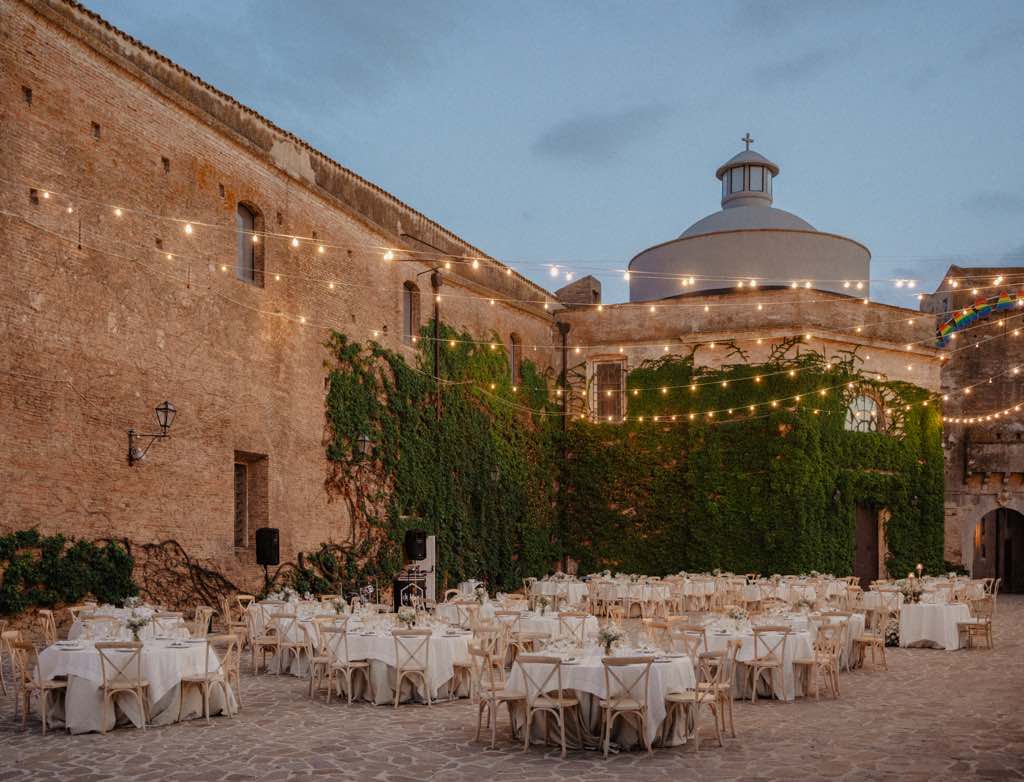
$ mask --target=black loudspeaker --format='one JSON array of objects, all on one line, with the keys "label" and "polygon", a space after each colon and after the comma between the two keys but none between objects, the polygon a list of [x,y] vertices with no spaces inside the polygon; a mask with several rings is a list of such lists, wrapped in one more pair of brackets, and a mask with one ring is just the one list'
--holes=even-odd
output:
[{"label": "black loudspeaker", "polygon": [[406,532],[404,546],[406,558],[411,561],[421,561],[426,559],[427,554],[426,550],[427,538],[427,532],[421,529],[411,529]]},{"label": "black loudspeaker", "polygon": [[279,531],[275,528],[260,528],[255,531],[256,554],[257,564],[261,566],[275,566],[279,564],[280,553],[279,550]]}]

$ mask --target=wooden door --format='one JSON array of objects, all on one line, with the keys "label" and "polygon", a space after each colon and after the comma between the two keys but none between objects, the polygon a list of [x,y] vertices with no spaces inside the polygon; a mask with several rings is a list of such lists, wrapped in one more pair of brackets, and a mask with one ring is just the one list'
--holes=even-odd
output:
[{"label": "wooden door", "polygon": [[858,504],[856,511],[854,573],[859,579],[862,589],[867,590],[871,581],[878,579],[879,575],[878,561],[879,557],[878,512],[872,505]]}]

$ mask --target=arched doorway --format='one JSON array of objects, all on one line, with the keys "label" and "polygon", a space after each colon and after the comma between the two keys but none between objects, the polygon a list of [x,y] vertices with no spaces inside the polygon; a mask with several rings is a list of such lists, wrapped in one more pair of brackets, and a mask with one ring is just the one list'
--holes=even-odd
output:
[{"label": "arched doorway", "polygon": [[974,531],[974,555],[972,573],[975,578],[1002,578],[1001,591],[1012,592],[1024,592],[1024,514],[1008,508],[999,508],[985,515],[976,525]]}]

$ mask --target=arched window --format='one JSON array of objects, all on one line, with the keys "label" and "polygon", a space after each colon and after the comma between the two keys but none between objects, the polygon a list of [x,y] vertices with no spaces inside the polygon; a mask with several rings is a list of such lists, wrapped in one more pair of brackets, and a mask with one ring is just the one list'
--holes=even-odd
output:
[{"label": "arched window", "polygon": [[521,339],[516,333],[510,334],[510,349],[509,353],[511,377],[514,384],[519,382],[521,376],[520,372],[522,357],[522,350]]},{"label": "arched window", "polygon": [[250,204],[239,203],[236,212],[237,249],[236,256],[236,275],[237,279],[262,287],[264,283],[264,260],[263,223],[261,213]]},{"label": "arched window", "polygon": [[866,394],[859,394],[850,400],[844,424],[845,430],[860,432],[876,432],[882,429],[881,413],[878,402],[874,397]]},{"label": "arched window", "polygon": [[420,292],[415,283],[408,281],[404,283],[403,296],[403,341],[408,344],[412,344],[414,337],[418,337],[420,326]]}]

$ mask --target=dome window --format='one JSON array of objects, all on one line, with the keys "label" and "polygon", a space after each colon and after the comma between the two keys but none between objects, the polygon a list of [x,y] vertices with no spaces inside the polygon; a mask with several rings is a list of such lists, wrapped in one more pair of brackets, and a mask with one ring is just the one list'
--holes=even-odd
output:
[{"label": "dome window", "polygon": [[744,167],[738,166],[730,170],[730,192],[735,193],[742,192],[744,189]]},{"label": "dome window", "polygon": [[764,168],[761,166],[751,166],[749,169],[749,188],[751,191],[764,192]]}]

